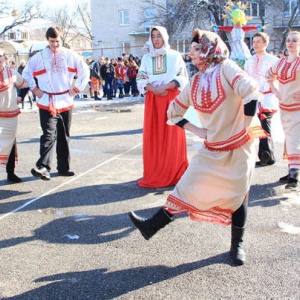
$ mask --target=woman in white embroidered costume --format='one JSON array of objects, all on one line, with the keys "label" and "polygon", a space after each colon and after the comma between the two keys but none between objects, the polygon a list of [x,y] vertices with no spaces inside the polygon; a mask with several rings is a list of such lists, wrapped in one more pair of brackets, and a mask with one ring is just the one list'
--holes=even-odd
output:
[{"label": "woman in white embroidered costume", "polygon": [[[285,157],[287,158],[289,167],[289,174],[279,179],[282,182],[287,183],[285,187],[288,190],[293,190],[297,189],[298,183],[298,178],[300,166],[300,143],[299,139],[300,129],[300,88],[299,84],[300,80],[300,58],[299,54],[300,48],[300,33],[296,31],[291,31],[286,38],[286,48],[288,51],[288,56],[280,59],[275,65],[271,67],[268,79],[271,82],[273,91],[279,100],[280,115],[285,135]],[[276,78],[278,81],[278,91],[272,83]]]},{"label": "woman in white embroidered costume", "polygon": [[175,185],[185,171],[188,165],[185,132],[178,128],[167,126],[167,110],[170,103],[179,93],[188,82],[188,78],[184,61],[180,53],[170,49],[168,42],[168,35],[166,29],[160,26],[155,26],[151,31],[149,39],[145,46],[148,52],[143,56],[137,77],[137,86],[141,94],[146,94],[143,133],[143,162],[144,170],[142,179],[138,181],[140,187],[157,188]]},{"label": "woman in white embroidered costume", "polygon": [[[214,33],[195,29],[193,34],[192,47],[190,54],[192,61],[200,70],[191,80],[180,95],[170,104],[168,112],[169,122],[190,131],[204,140],[204,144],[192,160],[187,170],[175,187],[174,191],[169,195],[165,204],[152,218],[148,219],[141,218],[133,212],[128,213],[134,225],[141,231],[144,238],[148,239],[172,220],[172,216],[188,212],[192,220],[216,223],[222,225],[232,225],[232,239],[230,252],[234,262],[239,265],[243,264],[245,260],[245,254],[242,248],[242,244],[247,212],[247,196],[249,191],[251,177],[255,162],[253,138],[257,136],[265,137],[265,133],[258,127],[251,127],[250,124],[255,114],[258,96],[259,96],[257,83],[232,61],[228,59],[228,49],[218,35]],[[196,127],[185,119],[183,117],[189,106],[194,106],[203,128]]]},{"label": "woman in white embroidered costume", "polygon": [[17,102],[21,100],[17,96],[16,88],[23,88],[27,87],[27,84],[20,74],[16,71],[6,66],[6,59],[2,50],[0,50],[0,165],[6,167],[7,175],[7,179],[12,182],[21,182],[21,180],[18,176],[14,174],[15,163],[18,159],[16,144],[16,136],[18,120],[17,116],[21,113]]}]

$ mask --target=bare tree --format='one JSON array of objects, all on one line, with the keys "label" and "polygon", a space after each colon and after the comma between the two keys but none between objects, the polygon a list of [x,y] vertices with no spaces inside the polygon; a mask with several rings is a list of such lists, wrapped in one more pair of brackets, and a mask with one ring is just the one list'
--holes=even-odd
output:
[{"label": "bare tree", "polygon": [[12,17],[8,24],[2,28],[0,28],[0,35],[1,37],[4,33],[17,26],[30,22],[32,19],[39,18],[41,15],[39,8],[38,2],[34,2],[30,1],[26,2],[23,6],[18,9],[14,9],[11,4],[11,1],[0,1],[0,15],[8,17],[10,16]]},{"label": "bare tree", "polygon": [[91,43],[93,38],[92,33],[92,27],[90,7],[89,3],[91,2],[84,0],[86,1],[80,1],[77,5],[76,13],[77,17],[76,17],[82,25],[83,26],[77,27],[76,26],[76,31],[77,29],[79,35],[83,36],[86,39]]},{"label": "bare tree", "polygon": [[282,38],[281,42],[280,49],[284,49],[285,47],[286,35],[287,37],[288,32],[292,29],[292,25],[293,25],[296,19],[299,14],[300,6],[300,1],[297,1],[297,3],[293,9],[292,8],[292,12],[290,18],[287,23],[286,29],[284,30],[282,34]]},{"label": "bare tree", "polygon": [[[167,28],[171,37],[180,37],[181,33],[191,32],[193,28],[199,27],[203,29],[209,30],[212,24],[221,25],[226,25],[227,20],[223,19],[222,17],[225,13],[225,7],[228,1],[226,0],[205,0],[201,1],[197,0],[182,0],[168,1],[167,8],[156,4],[149,0],[144,2],[155,7],[159,13],[153,16],[153,23],[158,21]],[[219,33],[225,42],[227,41],[227,37],[224,31]]]},{"label": "bare tree", "polygon": [[[223,18],[226,13],[225,8],[229,1],[227,0],[183,0],[167,1],[168,3],[167,8],[154,3],[155,1],[147,0],[143,2],[149,6],[153,6],[159,13],[153,16],[153,22],[159,22],[167,28],[171,36],[182,38],[182,36],[189,32],[194,28],[198,27],[203,29],[210,30],[211,25],[214,24],[220,26],[230,24],[229,18]],[[231,0],[236,6],[239,2],[243,4],[249,3],[249,7],[246,11],[247,16],[254,12],[251,10],[258,7],[258,16],[260,20],[260,23],[255,25],[261,25],[264,31],[264,27],[272,23],[273,19],[266,12],[277,7],[279,14],[276,15],[281,17],[282,5],[283,0],[260,0],[250,1]],[[226,33],[221,30],[219,33],[222,39],[228,44],[228,39]],[[292,15],[288,27],[294,21],[294,17]]]},{"label": "bare tree", "polygon": [[68,43],[70,42],[70,31],[75,28],[76,24],[73,18],[71,17],[75,14],[74,13],[70,13],[69,9],[68,5],[60,7],[57,9],[53,10],[51,15],[49,16],[48,14],[48,19],[52,21],[55,25],[56,26],[60,28],[62,32],[62,39],[63,45],[68,47]]},{"label": "bare tree", "polygon": [[89,8],[89,3],[86,1],[82,2],[78,2],[75,7],[72,8],[68,5],[62,6],[54,10],[51,15],[47,15],[47,18],[52,21],[55,25],[61,29],[62,33],[62,39],[64,46],[68,47],[71,42],[81,37],[87,40],[88,42],[92,42],[91,21],[91,16]]}]

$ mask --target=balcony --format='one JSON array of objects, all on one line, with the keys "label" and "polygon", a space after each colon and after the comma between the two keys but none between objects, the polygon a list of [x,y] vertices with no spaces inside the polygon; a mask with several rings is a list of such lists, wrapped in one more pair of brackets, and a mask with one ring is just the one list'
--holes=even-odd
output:
[{"label": "balcony", "polygon": [[[290,19],[290,16],[280,16],[276,15],[278,16],[274,16],[273,25],[273,29],[284,29],[286,28],[288,23]],[[297,16],[294,21],[294,22],[291,27],[293,29],[299,29],[300,27],[300,16]]]}]

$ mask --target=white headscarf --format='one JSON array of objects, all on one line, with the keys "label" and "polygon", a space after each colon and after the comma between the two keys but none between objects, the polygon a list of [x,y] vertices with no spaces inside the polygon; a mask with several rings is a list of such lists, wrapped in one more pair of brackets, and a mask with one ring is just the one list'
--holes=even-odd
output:
[{"label": "white headscarf", "polygon": [[[163,55],[169,50],[170,50],[169,40],[169,36],[165,27],[160,26],[156,26],[152,28],[150,34],[149,39],[145,44],[143,48],[143,49],[146,53],[150,53],[151,56],[154,57],[158,56]],[[162,36],[164,43],[162,47],[158,49],[156,49],[153,45],[151,37],[151,34],[153,30],[158,30]]]}]

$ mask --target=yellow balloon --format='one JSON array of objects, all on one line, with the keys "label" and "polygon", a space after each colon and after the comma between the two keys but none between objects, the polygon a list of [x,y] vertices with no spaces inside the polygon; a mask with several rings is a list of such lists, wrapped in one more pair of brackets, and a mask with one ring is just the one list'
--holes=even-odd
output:
[{"label": "yellow balloon", "polygon": [[235,24],[245,25],[247,22],[246,17],[244,11],[243,11],[239,9],[233,9],[230,15],[232,22]]}]

